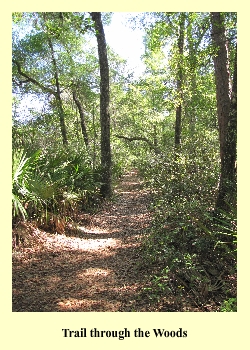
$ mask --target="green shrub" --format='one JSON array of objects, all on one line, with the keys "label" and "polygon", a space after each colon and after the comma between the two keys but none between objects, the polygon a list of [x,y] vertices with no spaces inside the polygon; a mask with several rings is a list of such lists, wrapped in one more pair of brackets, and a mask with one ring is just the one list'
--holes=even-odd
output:
[{"label": "green shrub", "polygon": [[69,155],[65,152],[59,152],[37,151],[30,155],[23,150],[18,152],[13,152],[12,177],[12,200],[13,220],[39,219],[39,217],[44,217],[45,213],[50,212],[55,214],[64,213],[69,215],[77,210],[78,204],[82,210],[91,205],[91,201],[97,199],[100,186],[100,174],[99,170],[93,171],[88,162],[83,156],[74,153]]},{"label": "green shrub", "polygon": [[24,220],[28,217],[27,210],[26,210],[29,203],[33,201],[37,207],[41,204],[41,200],[36,194],[33,189],[31,185],[33,173],[34,173],[36,166],[38,160],[40,155],[40,151],[37,151],[28,157],[24,150],[20,150],[13,153],[12,162],[12,211],[14,219],[21,218]]},{"label": "green shrub", "polygon": [[224,301],[223,304],[220,309],[221,312],[237,312],[237,302],[236,298],[231,298],[229,299]]}]

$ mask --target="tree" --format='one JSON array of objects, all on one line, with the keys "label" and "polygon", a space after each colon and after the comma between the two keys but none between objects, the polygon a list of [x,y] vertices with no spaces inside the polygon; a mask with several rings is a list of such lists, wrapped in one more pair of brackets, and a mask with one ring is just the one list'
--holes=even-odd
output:
[{"label": "tree", "polygon": [[109,81],[109,68],[107,54],[107,50],[105,36],[100,12],[92,12],[91,17],[95,24],[96,35],[98,47],[98,51],[100,70],[100,112],[101,134],[101,157],[102,179],[103,183],[100,190],[103,197],[110,197],[112,192],[111,183],[111,157],[110,134],[110,123],[109,104],[110,100]]},{"label": "tree", "polygon": [[[208,101],[206,101],[206,98],[201,99],[201,94],[198,88],[202,88],[200,81],[205,73],[201,74],[201,66],[203,68],[209,64],[204,62],[204,58],[201,58],[205,56],[208,62],[204,47],[201,44],[210,25],[209,14],[205,13],[194,13],[192,12],[187,14],[187,24],[186,28],[187,46],[187,51],[185,73],[186,77],[187,93],[185,97],[185,113],[189,123],[188,127],[190,136],[193,137],[195,132],[196,123],[198,115],[204,114],[204,111],[207,110]],[[207,73],[204,80],[208,83],[212,80]],[[202,89],[208,93],[209,89],[209,83],[207,86]],[[213,87],[213,80],[211,85]]]},{"label": "tree", "polygon": [[[165,66],[165,72],[168,72],[169,77],[165,82],[165,100],[174,101],[175,125],[174,144],[177,149],[181,143],[184,115],[189,114],[190,125],[190,129],[194,130],[193,101],[192,99],[192,108],[189,108],[189,113],[187,113],[187,100],[196,96],[195,91],[188,92],[188,88],[196,90],[197,84],[195,75],[198,63],[197,55],[198,48],[202,39],[202,34],[194,36],[192,32],[199,32],[202,19],[199,15],[192,13],[179,12],[177,13],[156,13],[151,15],[156,19],[151,23],[147,32],[146,43],[148,51],[154,52],[162,50],[168,46],[168,50],[170,54],[167,58],[167,66]],[[191,79],[191,87],[187,86]],[[189,49],[189,56],[187,56],[187,49]]]},{"label": "tree", "polygon": [[221,164],[221,169],[219,189],[217,198],[216,207],[218,209],[230,209],[230,203],[234,205],[237,190],[236,185],[236,158],[237,136],[237,50],[235,54],[234,71],[233,82],[231,99],[230,103],[230,107],[228,120],[227,129],[225,140],[224,155]]},{"label": "tree", "polygon": [[[13,75],[14,89],[18,88],[28,94],[32,92],[38,95],[46,95],[50,101],[50,107],[57,116],[62,138],[63,144],[68,146],[68,126],[66,129],[67,117],[67,109],[66,102],[67,94],[73,95],[72,86],[81,81],[84,72],[80,67],[83,60],[81,56],[83,50],[82,46],[84,41],[83,35],[91,28],[91,19],[88,14],[84,13],[24,13],[22,16],[26,29],[20,36],[17,27],[13,34]],[[81,122],[83,135],[85,144],[87,140],[83,122]],[[78,92],[76,96],[78,101],[82,101]],[[77,107],[79,110],[79,103]],[[84,64],[81,65],[85,68]]]},{"label": "tree", "polygon": [[175,146],[177,147],[180,145],[181,141],[181,135],[182,113],[182,107],[183,91],[182,93],[183,85],[183,57],[184,45],[184,41],[185,21],[186,15],[183,11],[183,13],[180,13],[179,24],[179,33],[177,45],[178,47],[178,52],[179,60],[178,58],[177,77],[177,95],[178,103],[176,109],[175,133]]},{"label": "tree", "polygon": [[228,209],[228,203],[229,199],[236,191],[236,142],[237,108],[237,55],[235,52],[235,57],[233,83],[233,88],[231,91],[231,81],[229,65],[229,56],[228,41],[226,36],[225,23],[223,14],[219,12],[212,12],[211,15],[212,33],[211,34],[215,50],[214,61],[216,87],[217,107],[220,147],[221,169],[219,188],[216,205],[216,209]]},{"label": "tree", "polygon": [[58,67],[55,50],[54,49],[54,42],[58,43],[60,32],[54,32],[54,29],[61,23],[57,22],[61,20],[56,12],[49,15],[45,13],[38,14],[32,14],[36,18],[32,18],[36,24],[36,32],[27,35],[17,44],[13,48],[13,58],[12,60],[17,70],[17,76],[19,80],[19,84],[24,84],[31,83],[36,91],[37,87],[39,92],[45,93],[54,96],[55,100],[55,108],[59,116],[62,138],[64,146],[68,144],[67,134],[65,122],[65,115],[61,95],[62,94]]},{"label": "tree", "polygon": [[83,107],[80,101],[77,96],[76,89],[73,88],[73,99],[78,109],[80,117],[81,127],[82,132],[86,148],[88,148],[89,144],[88,136],[87,132],[85,119]]},{"label": "tree", "polygon": [[[56,99],[56,104],[58,111],[62,136],[64,146],[68,145],[68,141],[66,129],[65,120],[65,116],[61,95],[61,89],[59,79],[59,74],[54,50],[52,41],[49,35],[48,36],[48,42],[51,53],[53,70],[54,72],[54,77],[56,89],[55,97]],[[46,18],[44,16],[44,18],[46,22]]]},{"label": "tree", "polygon": [[221,160],[223,159],[225,150],[225,145],[226,133],[229,115],[230,105],[230,101],[231,89],[230,82],[229,59],[228,44],[226,36],[225,29],[224,21],[222,13],[218,12],[212,12],[211,15],[212,33],[211,33],[214,46],[215,50],[214,60],[215,78],[216,86],[217,108],[218,123],[219,129],[220,150],[220,154]]}]

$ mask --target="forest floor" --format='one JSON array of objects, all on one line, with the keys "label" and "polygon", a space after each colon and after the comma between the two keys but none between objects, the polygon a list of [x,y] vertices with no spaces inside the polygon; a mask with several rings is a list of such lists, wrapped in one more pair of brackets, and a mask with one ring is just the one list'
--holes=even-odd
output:
[{"label": "forest floor", "polygon": [[[164,266],[149,264],[145,259],[143,243],[149,235],[153,215],[150,211],[151,193],[145,187],[136,170],[132,170],[122,177],[114,189],[114,198],[110,201],[103,202],[98,211],[93,214],[79,213],[74,222],[68,222],[64,233],[56,233],[46,232],[35,226],[27,224],[20,225],[19,230],[22,229],[22,235],[26,232],[24,241],[13,249],[12,278],[13,301],[12,306],[13,312],[150,312],[171,312],[175,311],[218,312],[225,296],[219,292],[211,293],[211,297],[203,304],[198,305],[193,294],[189,289],[181,294],[175,291],[179,288],[177,277],[172,278],[177,282],[176,288],[172,292],[161,295],[152,288],[152,281]],[[227,289],[232,290],[236,295],[236,276],[228,273]]]},{"label": "forest floor", "polygon": [[33,231],[32,242],[23,247],[16,248],[13,253],[13,312],[57,312],[64,311],[78,312],[93,311],[104,312],[139,311],[150,311],[144,300],[139,300],[138,295],[149,277],[147,269],[141,262],[140,245],[147,233],[151,221],[149,207],[150,193],[144,189],[135,169],[126,174],[115,188],[115,199],[110,202],[106,202],[98,212],[92,215],[82,214],[82,222],[74,229],[66,231],[65,234],[53,234],[37,229]]}]

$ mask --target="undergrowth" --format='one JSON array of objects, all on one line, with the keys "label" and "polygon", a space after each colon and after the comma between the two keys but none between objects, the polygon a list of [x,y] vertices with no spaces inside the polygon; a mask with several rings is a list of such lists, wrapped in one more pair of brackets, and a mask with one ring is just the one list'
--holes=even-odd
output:
[{"label": "undergrowth", "polygon": [[145,163],[140,163],[140,170],[146,180],[147,186],[151,188],[153,199],[150,207],[154,217],[148,237],[144,240],[143,249],[144,263],[153,267],[149,285],[145,287],[142,293],[143,297],[160,304],[163,312],[169,299],[174,295],[178,311],[191,311],[196,308],[200,311],[236,311],[236,268],[237,220],[236,209],[232,206],[229,212],[214,213],[214,207],[217,191],[219,172],[218,156],[210,150],[210,162],[202,150],[193,152],[189,150],[177,155],[173,152],[164,157],[156,157],[150,161],[150,167]]}]

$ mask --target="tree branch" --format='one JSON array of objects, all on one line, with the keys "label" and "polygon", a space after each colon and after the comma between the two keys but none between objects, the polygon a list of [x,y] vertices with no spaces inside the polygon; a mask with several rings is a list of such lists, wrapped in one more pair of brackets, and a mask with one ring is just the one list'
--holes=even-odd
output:
[{"label": "tree branch", "polygon": [[42,90],[55,96],[56,96],[56,92],[52,89],[48,87],[45,86],[33,78],[28,75],[27,73],[23,72],[21,66],[19,62],[14,59],[13,58],[13,63],[17,66],[18,72],[21,76],[27,79],[25,82],[30,82],[42,89]]},{"label": "tree branch", "polygon": [[145,137],[139,137],[141,136],[135,137],[137,136],[132,137],[129,137],[121,135],[113,135],[116,137],[122,139],[124,139],[130,142],[133,141],[137,140],[139,141],[143,141],[147,143],[150,147],[150,148],[154,150],[156,154],[160,154],[161,153],[159,148],[154,145],[150,140]]}]

